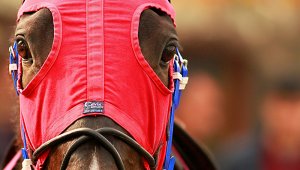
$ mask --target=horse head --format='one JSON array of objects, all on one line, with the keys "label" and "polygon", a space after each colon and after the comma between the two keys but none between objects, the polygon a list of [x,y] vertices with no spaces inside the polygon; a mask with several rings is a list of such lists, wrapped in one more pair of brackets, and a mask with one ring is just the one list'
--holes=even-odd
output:
[{"label": "horse head", "polygon": [[[169,158],[164,158],[169,155],[168,140],[173,136],[169,134],[170,114],[172,114],[172,94],[174,90],[173,75],[173,64],[174,58],[183,64],[178,51],[179,44],[174,21],[174,11],[170,3],[166,0],[136,1],[121,1],[91,0],[87,1],[73,0],[62,1],[56,0],[25,0],[19,11],[18,15],[14,48],[10,50],[19,57],[17,85],[20,98],[20,121],[24,145],[24,157],[32,158],[37,168],[57,169],[61,165],[73,169],[114,169],[118,168],[135,169],[162,169],[164,162],[167,169]],[[182,79],[178,73],[175,78]],[[180,70],[183,65],[178,65]],[[64,161],[68,156],[68,162]]]}]

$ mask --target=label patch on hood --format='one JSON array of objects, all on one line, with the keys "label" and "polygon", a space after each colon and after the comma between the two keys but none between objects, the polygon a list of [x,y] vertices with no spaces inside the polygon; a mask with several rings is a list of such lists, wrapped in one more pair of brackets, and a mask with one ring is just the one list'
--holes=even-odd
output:
[{"label": "label patch on hood", "polygon": [[90,113],[103,113],[104,107],[104,103],[99,101],[88,101],[90,102],[85,102],[84,105],[84,109],[83,113],[85,114]]}]

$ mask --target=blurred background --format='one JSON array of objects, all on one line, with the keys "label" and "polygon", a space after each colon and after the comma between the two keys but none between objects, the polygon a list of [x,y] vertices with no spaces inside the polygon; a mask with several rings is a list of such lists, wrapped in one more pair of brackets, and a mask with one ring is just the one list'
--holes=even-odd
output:
[{"label": "blurred background", "polygon": [[[190,81],[182,97],[181,104],[176,114],[176,121],[201,145],[207,148],[220,169],[240,170],[253,169],[280,169],[285,170],[300,169],[300,44],[300,1],[296,0],[193,0],[186,1],[179,0],[173,0],[177,16],[177,28],[183,49],[182,53],[189,61]],[[18,0],[11,1],[3,0],[0,3],[0,72],[0,160],[7,147],[7,143],[12,139],[14,127],[11,123],[18,111],[16,107],[17,99],[8,70],[8,54],[9,38],[14,30],[17,9],[20,4]]]}]

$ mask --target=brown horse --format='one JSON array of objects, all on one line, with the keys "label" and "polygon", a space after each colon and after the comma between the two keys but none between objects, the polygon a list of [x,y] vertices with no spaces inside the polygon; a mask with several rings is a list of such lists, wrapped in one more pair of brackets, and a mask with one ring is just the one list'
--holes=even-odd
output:
[{"label": "brown horse", "polygon": [[[141,49],[145,58],[154,71],[158,76],[165,86],[169,87],[169,65],[167,64],[173,57],[176,52],[176,48],[179,47],[178,37],[171,18],[165,13],[153,8],[145,10],[141,15],[140,20],[138,36]],[[44,8],[36,12],[26,14],[22,16],[17,24],[15,35],[20,35],[20,32],[27,37],[23,39],[17,38],[19,55],[23,58],[21,83],[23,87],[26,87],[40,69],[45,61],[51,49],[54,37],[53,38],[54,29],[52,15],[50,11]],[[88,141],[76,149],[72,155],[68,165],[68,169],[117,169],[114,159],[108,151],[93,141]],[[107,137],[110,142],[115,146],[119,153],[126,169],[144,169],[143,158],[136,151],[123,141],[113,137]],[[130,135],[126,130],[109,118],[104,116],[96,117],[85,117],[76,121],[64,131],[67,132],[78,128],[85,127],[93,129],[98,129],[104,127],[110,127],[121,131],[128,135]],[[46,169],[59,169],[60,166],[67,150],[77,140],[75,139],[61,144],[52,149],[44,167]],[[197,146],[189,140],[191,146],[192,144],[192,151],[187,148],[180,151],[188,153],[193,152],[192,156],[196,157],[188,166],[193,169],[197,168],[214,169],[213,165]],[[178,126],[177,131],[179,143],[188,140],[180,138],[179,131],[183,134]],[[181,167],[178,160],[177,168]],[[167,43],[171,39],[173,43]]]}]

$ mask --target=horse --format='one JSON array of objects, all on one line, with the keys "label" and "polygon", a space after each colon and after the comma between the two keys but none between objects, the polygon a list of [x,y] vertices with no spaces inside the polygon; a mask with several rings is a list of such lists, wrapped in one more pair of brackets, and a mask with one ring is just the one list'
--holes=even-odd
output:
[{"label": "horse", "polygon": [[[142,55],[156,75],[161,83],[167,88],[171,87],[173,82],[170,78],[171,63],[177,54],[177,50],[180,46],[178,36],[173,22],[173,18],[161,8],[150,5],[141,12],[138,25],[138,42]],[[24,89],[29,85],[44,66],[48,56],[52,49],[55,39],[55,25],[53,13],[49,8],[42,7],[36,10],[25,12],[19,17],[16,28],[14,39],[16,43],[16,48],[21,61],[21,75],[19,78],[19,86]],[[125,169],[140,169],[149,168],[145,160],[145,157],[141,155],[141,151],[135,149],[127,142],[120,140],[118,136],[128,136],[136,141],[133,135],[124,127],[123,127],[111,117],[104,115],[92,115],[78,118],[63,130],[61,134],[65,134],[74,130],[84,128],[95,129],[108,128],[118,130],[117,135],[104,135],[117,151]],[[69,169],[119,169],[114,156],[111,151],[94,140],[87,140],[75,149],[70,156],[69,160],[65,166]],[[176,148],[181,152],[187,155],[180,160],[176,162],[175,169],[180,169],[189,166],[184,163],[187,157],[192,156],[193,161],[190,161],[189,168],[193,169],[197,169],[202,167],[206,169],[214,169],[214,165],[211,162],[208,157],[179,126],[175,125],[175,139],[174,144],[178,140]],[[62,165],[69,149],[79,140],[78,137],[74,137],[45,150],[49,153],[41,169],[58,169]],[[160,154],[164,153],[162,144],[152,155],[157,161]],[[155,166],[149,169],[161,169],[164,162],[155,162]],[[29,147],[28,151],[31,156],[37,148],[33,148]],[[33,164],[36,164],[38,157],[33,159]],[[184,144],[179,144],[188,141],[189,147]],[[126,75],[131,76],[129,71]],[[20,127],[21,131],[25,127]],[[20,138],[18,143],[22,143]],[[72,45],[76,48],[75,44],[69,44]],[[166,127],[163,131],[167,132]],[[190,156],[186,153],[192,153]],[[140,104],[137,101],[136,105]],[[181,148],[188,147],[185,149]]]}]

